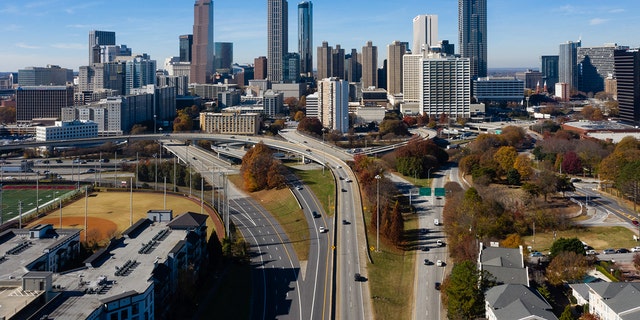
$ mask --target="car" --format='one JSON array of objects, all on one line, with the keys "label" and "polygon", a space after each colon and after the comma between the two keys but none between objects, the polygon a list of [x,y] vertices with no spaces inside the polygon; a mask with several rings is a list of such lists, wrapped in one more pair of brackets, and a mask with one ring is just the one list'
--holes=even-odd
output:
[{"label": "car", "polygon": [[441,285],[441,283],[439,282],[435,282],[435,290],[438,290],[439,292]]},{"label": "car", "polygon": [[633,220],[630,222],[636,226],[640,225],[639,224],[638,220]]},{"label": "car", "polygon": [[536,251],[532,252],[528,255],[531,257],[541,257],[544,255],[540,252]]},{"label": "car", "polygon": [[348,221],[343,219],[342,222],[343,225],[348,225],[351,223]]},{"label": "car", "polygon": [[314,211],[313,210],[312,215],[314,218],[319,218],[321,216],[318,212]]},{"label": "car", "polygon": [[637,247],[631,248],[631,252],[636,253],[636,252],[640,252],[640,246],[635,246]]},{"label": "car", "polygon": [[306,150],[304,151],[311,152],[311,150],[309,149],[304,149]]},{"label": "car", "polygon": [[321,233],[325,233],[327,231],[325,227],[324,226],[320,226],[319,228],[319,232]]},{"label": "car", "polygon": [[344,180],[344,178],[340,176],[339,179],[340,180]]},{"label": "car", "polygon": [[436,242],[436,245],[439,247],[441,247],[445,245],[445,244],[442,240],[438,239]]},{"label": "car", "polygon": [[48,160],[43,160],[42,163],[44,164],[48,164],[51,162]]},{"label": "car", "polygon": [[349,178],[348,177],[345,181],[349,183],[353,181]]},{"label": "car", "polygon": [[343,192],[347,192],[347,190],[343,188],[340,190]]},{"label": "car", "polygon": [[595,255],[598,253],[594,250],[586,250],[585,254],[588,255]]},{"label": "car", "polygon": [[617,249],[616,252],[617,253],[629,253],[630,251],[628,249],[624,248],[619,248],[621,249]]},{"label": "car", "polygon": [[192,157],[193,160],[197,160],[197,158],[196,157]]},{"label": "car", "polygon": [[55,163],[63,163],[63,160],[59,159],[54,160],[57,162]]},{"label": "car", "polygon": [[304,139],[303,143],[307,143],[306,139],[305,141]]},{"label": "car", "polygon": [[437,260],[436,262],[436,266],[441,267],[442,267],[446,264],[441,260]]},{"label": "car", "polygon": [[343,167],[341,165],[337,165],[336,168],[336,169],[340,169]]},{"label": "car", "polygon": [[432,262],[427,259],[424,259],[424,265],[430,265],[431,263]]},{"label": "car", "polygon": [[355,273],[354,276],[354,281],[359,282],[364,281],[367,279],[364,277],[360,274],[359,273]]},{"label": "car", "polygon": [[440,224],[439,221],[439,219],[434,219],[434,225],[437,226]]},{"label": "car", "polygon": [[426,228],[421,228],[420,231],[421,234],[426,234],[428,233],[428,229]]},{"label": "car", "polygon": [[302,186],[297,186],[296,189],[298,190],[302,190],[303,189]]},{"label": "car", "polygon": [[611,248],[603,250],[603,254],[614,254],[617,252],[614,249]]},{"label": "car", "polygon": [[429,247],[427,246],[423,246],[421,250],[426,252],[429,251]]}]

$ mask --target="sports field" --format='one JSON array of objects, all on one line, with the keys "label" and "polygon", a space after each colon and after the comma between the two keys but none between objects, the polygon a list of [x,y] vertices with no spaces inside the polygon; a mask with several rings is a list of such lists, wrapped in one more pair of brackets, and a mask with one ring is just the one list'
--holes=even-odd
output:
[{"label": "sports field", "polygon": [[59,197],[62,197],[74,191],[74,186],[61,185],[53,186],[46,185],[36,187],[36,185],[11,185],[9,186],[3,186],[0,192],[1,197],[2,221],[5,222],[16,217],[22,212],[23,216],[35,211],[37,205],[42,211],[49,204],[56,202]]},{"label": "sports field", "polygon": [[[135,192],[131,193],[127,192],[104,191],[91,193],[87,198],[83,197],[73,203],[63,206],[61,215],[59,209],[55,208],[45,217],[30,222],[29,226],[40,224],[53,224],[55,228],[60,228],[60,219],[62,215],[62,227],[84,229],[85,225],[85,211],[88,231],[86,238],[87,242],[92,243],[104,244],[110,238],[119,234],[141,218],[147,218],[147,210],[165,210],[163,193]],[[181,196],[167,194],[166,199],[166,210],[173,210],[174,217],[189,211],[197,213],[201,213],[200,201]],[[219,228],[222,224],[211,221],[211,214],[204,209],[203,213],[210,216],[207,220],[208,234],[210,235],[215,228]],[[85,241],[84,230],[81,234],[81,241]],[[225,232],[218,231],[219,236]]]}]

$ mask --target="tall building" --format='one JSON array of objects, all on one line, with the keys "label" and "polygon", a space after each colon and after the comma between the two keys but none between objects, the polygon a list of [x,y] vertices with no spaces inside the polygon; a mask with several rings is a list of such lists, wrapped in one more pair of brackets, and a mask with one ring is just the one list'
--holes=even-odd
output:
[{"label": "tall building", "polygon": [[559,78],[559,82],[566,83],[569,87],[569,89],[577,89],[578,81],[578,73],[577,48],[581,46],[581,41],[575,42],[569,41],[566,43],[560,44],[559,49],[558,72]]},{"label": "tall building", "polygon": [[428,51],[430,47],[436,45],[438,42],[438,15],[418,15],[413,20],[413,41],[411,50],[412,54],[419,54],[423,51]]},{"label": "tall building", "polygon": [[222,73],[229,73],[232,67],[233,61],[233,43],[227,42],[215,42],[215,46],[214,53],[215,56],[214,61],[214,71]]},{"label": "tall building", "polygon": [[298,4],[298,50],[300,58],[300,72],[305,75],[309,76],[313,75],[313,5],[311,1],[303,1]]},{"label": "tall building", "polygon": [[254,79],[263,80],[267,78],[267,58],[263,56],[254,59]]},{"label": "tall building", "polygon": [[18,124],[30,123],[32,119],[41,118],[52,118],[59,119],[61,116],[61,110],[65,107],[72,107],[74,104],[74,90],[73,86],[27,86],[16,89],[16,119]]},{"label": "tall building", "polygon": [[352,49],[350,54],[345,54],[345,74],[344,79],[349,82],[360,82],[361,74],[361,65],[358,59],[358,54],[357,49]]},{"label": "tall building", "polygon": [[60,67],[56,65],[49,65],[46,67],[28,67],[18,70],[18,84],[22,86],[54,85],[63,86],[69,82],[73,82],[73,70]]},{"label": "tall building", "polygon": [[460,53],[463,58],[469,58],[471,69],[471,76],[474,78],[487,76],[487,0],[458,0],[459,30],[459,39]]},{"label": "tall building", "polygon": [[608,76],[614,76],[614,51],[628,49],[628,47],[622,47],[615,44],[605,44],[604,46],[598,47],[577,47],[577,60],[579,68],[578,83],[578,90],[587,93],[594,93],[604,91],[605,87],[604,83]]},{"label": "tall building", "polygon": [[[542,73],[536,70],[532,70],[528,69],[528,70],[521,72],[515,72],[515,78],[524,82],[525,88],[533,90],[541,89],[544,84],[542,79],[543,77]],[[475,91],[474,94],[475,96]]]},{"label": "tall building", "polygon": [[449,118],[470,118],[471,80],[471,72],[470,59],[432,54],[421,60],[422,69],[420,86],[422,95],[420,103],[420,111],[424,114],[438,116],[445,113]]},{"label": "tall building", "polygon": [[299,82],[300,76],[300,57],[298,53],[288,53],[284,55],[283,64],[283,82],[288,83],[295,83]]},{"label": "tall building", "polygon": [[97,54],[100,55],[100,46],[111,45],[116,45],[116,37],[115,32],[109,31],[105,31],[91,30],[89,33],[88,47],[89,51],[89,55],[88,64],[99,63],[99,59],[96,59],[96,50],[98,50]]},{"label": "tall building", "polygon": [[398,94],[403,92],[402,86],[403,68],[403,57],[406,52],[406,48],[405,44],[399,41],[395,41],[387,47],[388,54],[387,55],[388,59],[387,78],[387,90],[389,94]]},{"label": "tall building", "polygon": [[541,69],[543,80],[543,86],[545,82],[548,88],[555,88],[555,84],[559,81],[558,71],[559,72],[558,66],[559,60],[559,56],[555,55],[545,55],[541,57]]},{"label": "tall building", "polygon": [[288,53],[288,4],[287,0],[268,0],[267,27],[268,36],[267,41],[268,52],[267,59],[267,77],[271,82],[275,83],[283,81],[283,59],[285,54]]},{"label": "tall building", "polygon": [[275,117],[276,115],[281,114],[283,109],[284,93],[280,92],[276,92],[272,90],[268,90],[264,93],[263,98],[264,114],[271,117]]},{"label": "tall building", "polygon": [[617,95],[619,106],[619,115],[622,120],[630,123],[637,124],[640,122],[640,53],[637,48],[633,50],[616,50],[614,58],[615,60],[615,67],[614,71],[617,79]]},{"label": "tall building", "polygon": [[349,83],[336,77],[332,78],[325,78],[317,82],[318,89],[317,93],[318,99],[319,116],[323,127],[339,131],[343,133],[347,132],[349,127],[348,107],[349,95]]},{"label": "tall building", "polygon": [[403,99],[405,103],[410,103],[415,104],[419,103],[422,97],[420,87],[422,71],[422,65],[421,60],[426,55],[423,53],[421,54],[405,54],[403,57]]},{"label": "tall building", "polygon": [[341,48],[341,47],[338,43],[335,48],[332,50],[331,59],[332,64],[331,77],[335,77],[343,79],[345,70],[344,68],[345,58],[345,50]]},{"label": "tall building", "polygon": [[332,63],[332,58],[333,48],[327,44],[329,42],[323,41],[321,46],[317,48],[317,79],[323,79],[331,77],[333,64]]},{"label": "tall building", "polygon": [[193,41],[192,52],[192,63],[190,73],[190,81],[193,83],[198,83],[202,84],[211,82],[211,77],[214,71],[213,65],[214,57],[214,8],[212,0],[196,0],[194,7]]},{"label": "tall building", "polygon": [[179,38],[179,61],[182,62],[191,62],[192,58],[192,54],[193,36],[192,34],[189,34],[185,35],[180,35]]},{"label": "tall building", "polygon": [[137,56],[134,58],[126,61],[125,72],[125,94],[131,94],[132,89],[141,88],[148,85],[154,85],[156,78],[156,61],[147,58],[149,57]]},{"label": "tall building", "polygon": [[377,72],[378,72],[377,60],[378,56],[377,50],[377,46],[373,46],[372,41],[368,41],[366,45],[362,49],[362,76],[361,80],[363,88],[374,87],[378,86]]}]

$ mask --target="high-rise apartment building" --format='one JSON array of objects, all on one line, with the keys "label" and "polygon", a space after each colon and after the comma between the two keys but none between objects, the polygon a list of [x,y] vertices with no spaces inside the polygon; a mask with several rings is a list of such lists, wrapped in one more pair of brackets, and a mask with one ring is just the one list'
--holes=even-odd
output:
[{"label": "high-rise apartment building", "polygon": [[130,94],[133,89],[140,88],[149,85],[154,85],[156,78],[156,69],[157,64],[156,61],[144,56],[138,56],[125,60],[125,90],[124,94]]},{"label": "high-rise apartment building", "polygon": [[422,68],[420,85],[422,97],[420,103],[420,111],[424,114],[438,116],[445,113],[449,118],[470,118],[471,82],[471,64],[469,58],[460,58],[433,54],[421,59]]},{"label": "high-rise apartment building", "polygon": [[341,47],[338,43],[332,51],[332,59],[331,57],[332,66],[331,77],[335,77],[343,79],[345,70],[344,68],[345,58],[345,50],[341,48]]},{"label": "high-rise apartment building", "polygon": [[192,58],[192,54],[193,36],[192,34],[189,34],[185,35],[180,35],[179,38],[179,61],[182,62],[191,62]]},{"label": "high-rise apartment building", "polygon": [[631,50],[616,50],[614,57],[615,65],[614,70],[617,81],[617,95],[619,106],[619,116],[622,120],[633,124],[638,125],[640,121],[640,51],[635,49]]},{"label": "high-rise apartment building", "polygon": [[471,69],[471,76],[474,78],[487,76],[487,0],[458,0],[459,32],[459,39],[460,53],[463,58],[469,58]]},{"label": "high-rise apartment building", "polygon": [[388,58],[387,61],[388,64],[387,69],[387,90],[389,94],[398,94],[403,92],[402,88],[403,78],[403,57],[406,52],[406,48],[405,44],[399,41],[395,41],[386,47],[388,52],[387,56]]},{"label": "high-rise apartment building", "polygon": [[65,107],[72,107],[74,104],[74,90],[73,86],[24,86],[16,90],[16,119],[18,124],[30,123],[35,118],[52,118],[59,119],[61,116],[61,110]]},{"label": "high-rise apartment building", "polygon": [[318,104],[320,120],[323,126],[332,130],[336,130],[344,133],[348,131],[349,125],[348,109],[349,93],[349,83],[339,78],[332,77],[334,78],[326,78],[317,82],[318,89],[317,93],[318,99]]},{"label": "high-rise apartment building", "polygon": [[91,30],[89,33],[88,47],[89,51],[89,55],[88,64],[99,63],[99,59],[96,59],[96,49],[97,52],[98,57],[100,53],[100,46],[111,45],[116,45],[116,36],[115,32],[109,31],[105,31]]},{"label": "high-rise apartment building", "polygon": [[415,104],[419,103],[422,97],[420,86],[422,74],[422,65],[421,61],[425,56],[424,52],[423,54],[405,54],[403,57],[403,101],[406,103],[410,103]]},{"label": "high-rise apartment building", "polygon": [[368,41],[366,45],[362,47],[362,76],[361,80],[363,88],[374,87],[378,87],[378,81],[377,76],[378,70],[377,61],[378,57],[377,46],[373,46],[372,41]]},{"label": "high-rise apartment building", "polygon": [[300,72],[305,75],[309,76],[313,75],[313,5],[311,1],[303,1],[298,4],[298,48],[300,59]]},{"label": "high-rise apartment building", "polygon": [[614,54],[615,50],[625,50],[629,47],[622,47],[615,44],[605,44],[604,46],[598,47],[577,47],[577,60],[579,68],[578,83],[578,90],[587,93],[594,93],[604,91],[605,87],[604,83],[608,76],[614,76]]},{"label": "high-rise apartment building", "polygon": [[67,82],[73,82],[73,70],[60,67],[56,65],[47,65],[47,67],[28,67],[18,70],[18,84],[21,86],[31,86],[46,85],[63,86],[67,84]]},{"label": "high-rise apartment building", "polygon": [[418,15],[413,20],[413,41],[411,50],[412,54],[419,54],[423,51],[428,51],[430,47],[436,45],[438,42],[438,15]]},{"label": "high-rise apartment building", "polygon": [[197,0],[194,5],[193,45],[192,46],[192,63],[190,71],[190,81],[193,83],[198,83],[202,84],[211,82],[211,77],[214,71],[213,65],[214,57],[214,9],[212,0]]},{"label": "high-rise apartment building", "polygon": [[323,41],[321,46],[317,48],[317,79],[323,79],[331,77],[333,64],[332,63],[332,58],[333,48],[327,44],[329,42]]},{"label": "high-rise apartment building", "polygon": [[233,62],[233,43],[227,42],[215,42],[214,49],[215,58],[214,59],[214,71],[221,73],[229,73],[231,70]]},{"label": "high-rise apartment building", "polygon": [[558,71],[559,72],[558,66],[559,62],[559,56],[555,55],[545,55],[541,57],[541,69],[543,80],[543,86],[546,82],[547,88],[555,88],[555,84],[559,81]]},{"label": "high-rise apartment building", "polygon": [[254,79],[263,80],[267,78],[267,58],[263,56],[254,59]]},{"label": "high-rise apartment building", "polygon": [[577,48],[581,46],[581,41],[575,42],[569,41],[566,43],[560,44],[559,49],[559,53],[558,68],[559,82],[565,83],[569,86],[569,90],[573,89],[577,89],[578,81],[578,73]]},{"label": "high-rise apartment building", "polygon": [[267,31],[268,35],[267,42],[267,77],[272,83],[283,82],[283,59],[285,54],[288,53],[288,4],[287,0],[268,0],[267,21]]},{"label": "high-rise apartment building", "polygon": [[361,74],[361,65],[358,59],[358,54],[357,49],[352,49],[350,54],[345,54],[345,74],[344,79],[348,82],[360,82]]}]

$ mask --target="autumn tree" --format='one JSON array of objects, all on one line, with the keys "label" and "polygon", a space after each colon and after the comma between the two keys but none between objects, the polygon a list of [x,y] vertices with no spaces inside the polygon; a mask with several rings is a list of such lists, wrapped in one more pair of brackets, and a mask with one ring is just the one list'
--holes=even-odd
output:
[{"label": "autumn tree", "polygon": [[636,160],[631,162],[628,162],[621,167],[618,175],[615,181],[617,188],[625,194],[633,199],[634,207],[634,212],[636,212],[636,205],[638,197],[640,194],[640,160]]},{"label": "autumn tree", "polygon": [[400,205],[398,201],[396,201],[391,214],[391,224],[389,232],[389,238],[394,245],[399,246],[401,245],[403,239],[404,227],[404,221],[400,209]]},{"label": "autumn tree", "polygon": [[500,246],[506,248],[518,248],[521,244],[522,246],[522,240],[519,234],[515,233],[507,235],[507,238],[500,242]]},{"label": "autumn tree", "polygon": [[560,251],[552,260],[546,270],[546,275],[549,282],[553,285],[559,285],[565,282],[574,282],[583,279],[588,269],[588,263],[585,256],[583,254],[579,254],[573,251]]},{"label": "autumn tree", "polygon": [[395,120],[386,119],[381,122],[379,126],[379,135],[384,136],[388,134],[392,134],[395,136],[406,136],[410,135],[406,123],[401,120]]},{"label": "autumn tree", "polygon": [[0,107],[0,123],[5,124],[9,124],[16,123],[16,108],[14,107]]},{"label": "autumn tree", "polygon": [[316,135],[321,136],[323,127],[322,124],[318,118],[312,117],[306,117],[302,119],[301,119],[298,125],[297,130],[299,131],[316,134]]},{"label": "autumn tree", "polygon": [[186,109],[179,110],[177,114],[177,116],[174,120],[173,125],[173,130],[174,132],[178,132],[191,131],[193,128],[193,121],[188,111],[189,108],[184,108]]},{"label": "autumn tree", "polygon": [[562,172],[570,174],[579,174],[583,173],[583,169],[581,161],[577,154],[573,151],[569,151],[564,154],[562,161],[561,168],[562,166]]},{"label": "autumn tree", "polygon": [[500,173],[498,174],[503,175],[511,169],[512,169],[516,159],[518,155],[517,151],[514,147],[510,146],[503,146],[498,149],[492,158],[499,164]]},{"label": "autumn tree", "polygon": [[520,127],[516,126],[505,126],[502,130],[500,137],[504,140],[507,145],[514,147],[518,147],[524,143],[526,138],[526,133],[524,129]]},{"label": "autumn tree", "polygon": [[304,112],[302,111],[297,111],[294,116],[294,120],[298,122],[302,120],[305,116]]},{"label": "autumn tree", "polygon": [[284,172],[279,161],[273,158],[273,151],[267,147],[264,143],[260,142],[252,148],[248,150],[242,160],[242,164],[240,170],[243,180],[245,189],[251,192],[257,191],[268,188],[278,188],[284,186],[284,177],[278,177]]},{"label": "autumn tree", "polygon": [[529,156],[522,154],[517,156],[514,162],[513,166],[517,171],[520,175],[521,180],[527,180],[532,176],[533,172],[532,162]]}]

